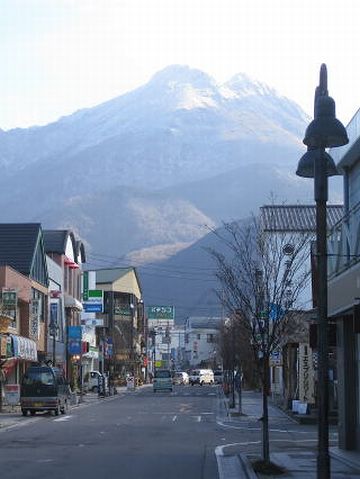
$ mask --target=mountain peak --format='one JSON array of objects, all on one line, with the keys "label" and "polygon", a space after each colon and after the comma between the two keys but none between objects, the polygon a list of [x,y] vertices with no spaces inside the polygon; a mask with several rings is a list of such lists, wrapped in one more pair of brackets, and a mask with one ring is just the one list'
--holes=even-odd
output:
[{"label": "mountain peak", "polygon": [[225,83],[225,86],[234,91],[240,96],[265,95],[277,95],[275,90],[264,83],[260,82],[244,73],[238,73],[232,77],[229,81]]},{"label": "mountain peak", "polygon": [[192,68],[186,65],[175,64],[166,67],[158,72],[151,78],[150,83],[154,84],[154,83],[163,85],[182,84],[190,84],[197,88],[207,88],[216,84],[215,80],[207,74],[200,70]]}]

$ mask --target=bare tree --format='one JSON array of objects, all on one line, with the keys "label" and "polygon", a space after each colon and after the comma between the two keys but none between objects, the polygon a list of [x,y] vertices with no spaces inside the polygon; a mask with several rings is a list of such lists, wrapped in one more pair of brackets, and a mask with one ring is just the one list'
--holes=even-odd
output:
[{"label": "bare tree", "polygon": [[268,409],[269,379],[269,360],[271,355],[280,346],[284,336],[292,332],[293,319],[303,307],[301,303],[301,294],[308,285],[310,277],[309,248],[310,234],[271,234],[264,232],[260,220],[254,218],[246,223],[235,222],[223,224],[224,229],[213,231],[228,251],[226,255],[213,249],[208,250],[216,262],[217,268],[216,275],[223,289],[218,296],[223,303],[230,316],[236,314],[241,325],[242,335],[249,339],[251,349],[260,374],[262,386],[263,408],[262,427],[262,454],[264,463],[270,464]]}]

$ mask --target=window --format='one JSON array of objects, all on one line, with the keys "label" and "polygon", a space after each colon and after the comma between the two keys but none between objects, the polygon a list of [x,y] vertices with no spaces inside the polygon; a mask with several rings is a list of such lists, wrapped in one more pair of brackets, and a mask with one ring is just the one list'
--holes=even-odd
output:
[{"label": "window", "polygon": [[197,340],[200,340],[201,339],[201,335],[199,332],[197,335]]},{"label": "window", "polygon": [[166,370],[158,370],[156,371],[155,372],[155,378],[171,378],[171,374],[170,371]]},{"label": "window", "polygon": [[214,334],[207,334],[207,342],[209,343],[213,343],[215,339]]}]

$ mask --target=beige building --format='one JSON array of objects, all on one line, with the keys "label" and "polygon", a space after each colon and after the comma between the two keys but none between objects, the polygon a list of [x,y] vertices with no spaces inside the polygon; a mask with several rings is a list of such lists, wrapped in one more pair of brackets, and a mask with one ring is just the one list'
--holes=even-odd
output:
[{"label": "beige building", "polygon": [[127,373],[134,374],[140,380],[144,380],[146,375],[146,327],[141,287],[136,268],[130,267],[128,268],[113,268],[96,270],[96,289],[104,291],[104,313],[96,315],[103,320],[103,327],[97,328],[97,332],[99,348],[99,367],[101,372],[107,372],[118,380],[124,380]]}]

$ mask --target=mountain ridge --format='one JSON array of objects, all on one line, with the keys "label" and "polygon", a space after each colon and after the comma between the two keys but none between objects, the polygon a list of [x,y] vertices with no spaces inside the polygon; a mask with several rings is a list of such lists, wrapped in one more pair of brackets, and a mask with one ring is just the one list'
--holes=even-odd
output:
[{"label": "mountain ridge", "polygon": [[281,200],[302,201],[311,196],[310,184],[298,180],[294,173],[297,162],[304,149],[301,140],[308,118],[296,103],[280,95],[272,88],[241,73],[221,85],[205,72],[176,64],[156,73],[145,85],[91,108],[82,109],[47,125],[0,132],[0,162],[3,172],[0,182],[0,200],[3,206],[0,216],[0,221],[41,221],[46,228],[72,227],[86,243],[90,253],[104,251],[111,256],[127,258],[141,257],[146,261],[164,258],[196,242],[205,234],[204,223],[214,227],[224,220],[248,215],[275,192]]}]

